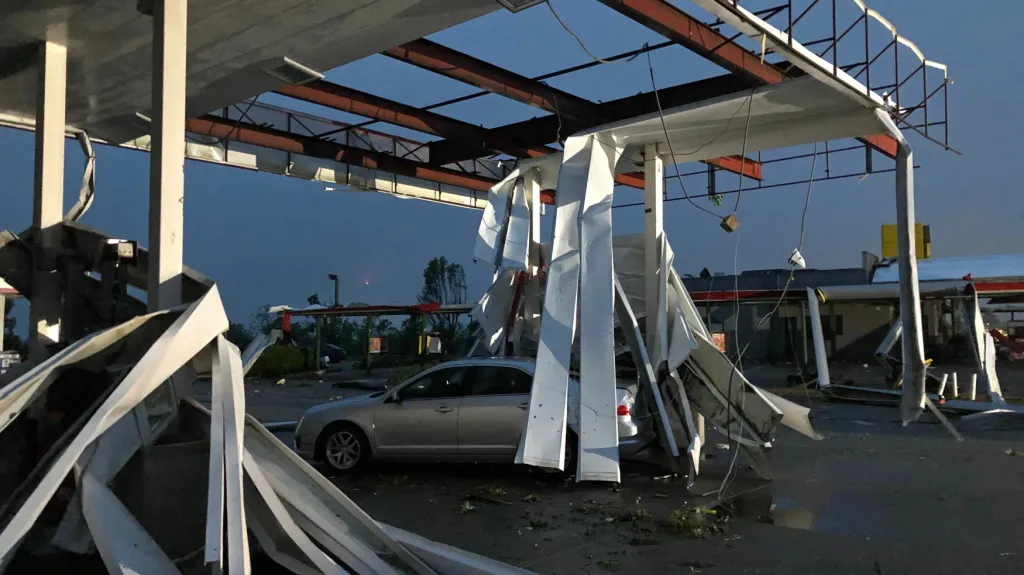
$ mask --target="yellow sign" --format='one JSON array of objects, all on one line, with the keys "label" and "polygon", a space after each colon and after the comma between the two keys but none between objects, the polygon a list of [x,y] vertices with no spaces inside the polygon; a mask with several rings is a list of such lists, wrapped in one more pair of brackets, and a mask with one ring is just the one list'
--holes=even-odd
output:
[{"label": "yellow sign", "polygon": [[[899,256],[896,224],[885,224],[881,226],[881,237],[882,243],[881,252],[881,258],[894,258]],[[915,225],[915,241],[916,255],[917,259],[931,259],[931,243],[930,226],[919,223]]]}]

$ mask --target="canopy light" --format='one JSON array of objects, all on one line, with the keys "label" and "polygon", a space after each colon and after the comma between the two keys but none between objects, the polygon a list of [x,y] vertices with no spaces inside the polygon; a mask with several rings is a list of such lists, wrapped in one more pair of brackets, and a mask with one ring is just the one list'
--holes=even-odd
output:
[{"label": "canopy light", "polygon": [[496,0],[504,7],[511,12],[515,13],[546,1],[547,0]]},{"label": "canopy light", "polygon": [[311,69],[296,62],[284,56],[280,65],[262,69],[263,72],[282,81],[292,85],[300,85],[325,78],[323,74]]}]

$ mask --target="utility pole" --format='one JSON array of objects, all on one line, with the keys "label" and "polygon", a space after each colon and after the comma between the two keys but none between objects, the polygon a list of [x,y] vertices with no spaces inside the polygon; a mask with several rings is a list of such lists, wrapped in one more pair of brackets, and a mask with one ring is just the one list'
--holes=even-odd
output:
[{"label": "utility pole", "polygon": [[328,278],[334,282],[334,299],[332,307],[337,307],[340,305],[339,300],[339,276],[333,273],[329,273]]}]

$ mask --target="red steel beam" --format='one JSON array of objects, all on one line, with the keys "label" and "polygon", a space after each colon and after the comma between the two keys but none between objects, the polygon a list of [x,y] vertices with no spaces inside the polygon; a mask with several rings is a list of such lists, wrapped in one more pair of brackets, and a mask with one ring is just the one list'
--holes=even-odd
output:
[{"label": "red steel beam", "polygon": [[567,92],[562,91],[444,46],[425,39],[419,39],[387,50],[382,53],[393,58],[535,107],[572,118],[587,120],[593,115],[593,103]]},{"label": "red steel beam", "polygon": [[[209,115],[186,120],[186,131],[200,135],[244,143],[276,150],[307,155],[371,169],[377,169],[437,183],[466,188],[478,191],[487,191],[498,181],[493,179],[449,169],[434,167],[424,163],[388,155],[384,153],[356,148],[312,137],[299,135],[273,128],[245,123]],[[555,196],[553,190],[542,190],[541,203],[555,204]]]},{"label": "red steel beam", "polygon": [[513,140],[491,132],[484,128],[445,116],[322,80],[318,80],[301,85],[285,85],[275,92],[289,97],[425,133],[465,142],[479,148],[501,152],[517,157],[539,157],[558,151],[543,145],[521,145]]},{"label": "red steel beam", "polygon": [[481,191],[488,191],[496,182],[492,179],[448,169],[434,167],[427,164],[368,150],[361,149],[311,137],[302,136],[273,128],[228,120],[220,117],[208,115],[186,121],[186,130],[193,133],[289,152],[330,160],[371,169],[377,169],[433,182]]},{"label": "red steel beam", "polygon": [[[569,93],[562,91],[426,39],[420,39],[383,51],[384,55],[541,109],[578,122],[584,127],[591,127],[624,117],[614,112],[614,107],[597,104]],[[742,164],[744,175],[761,180],[761,165],[753,160],[748,160]],[[723,159],[706,162],[740,174],[740,163]],[[492,138],[501,136],[489,130]],[[439,163],[449,163],[446,158]]]},{"label": "red steel beam", "polygon": [[[757,55],[732,42],[726,37],[706,24],[692,17],[664,0],[599,0],[604,4],[635,21],[671,40],[699,54],[730,71],[756,80],[764,84],[777,84],[788,78],[776,67],[764,61]],[[897,143],[889,134],[879,134],[858,139],[890,157],[895,159]]]}]

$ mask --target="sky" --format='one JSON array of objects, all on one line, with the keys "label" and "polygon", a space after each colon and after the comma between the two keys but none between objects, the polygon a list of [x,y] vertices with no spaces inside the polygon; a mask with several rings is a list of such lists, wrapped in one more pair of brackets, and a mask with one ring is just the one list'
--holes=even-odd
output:
[{"label": "sky", "polygon": [[[470,300],[478,298],[489,284],[492,271],[470,259],[481,212],[353,190],[325,191],[324,184],[196,162],[186,162],[184,263],[217,281],[230,319],[247,324],[251,313],[264,304],[302,304],[311,292],[332,300],[333,285],[326,274],[339,274],[341,303],[413,304],[422,284],[422,268],[432,257],[442,256],[466,266]],[[1018,166],[1024,119],[1017,107],[1024,86],[1024,65],[1018,52],[1024,35],[1012,14],[1024,8],[993,0],[943,3],[941,11],[925,0],[906,0],[881,6],[882,13],[930,59],[947,64],[954,84],[949,88],[950,143],[964,155],[954,154],[913,134],[908,137],[914,148],[917,221],[931,226],[934,257],[1020,252],[1024,237],[1024,201],[1014,169]],[[744,192],[737,214],[741,230],[727,235],[712,218],[683,201],[666,203],[665,227],[680,273],[696,273],[705,266],[714,272],[783,267],[798,238],[806,185]],[[885,173],[812,185],[802,249],[809,268],[858,267],[861,250],[880,251],[880,225],[895,222],[894,175]],[[542,4],[515,15],[502,10],[431,36],[433,40],[530,77],[589,61],[589,57]],[[102,146],[97,148],[97,196],[82,222],[109,233],[147,243],[149,154]],[[380,96],[419,106],[474,92],[474,88],[378,55],[327,72],[327,79]],[[665,39],[593,0],[552,0],[562,18],[598,56],[607,56]],[[6,182],[0,196],[0,229],[22,230],[31,223],[33,146],[31,133],[2,129],[0,133],[0,170]],[[648,61],[642,56],[629,63],[600,66],[549,81],[555,87],[599,102],[651,90]],[[434,111],[489,128],[542,115],[537,109],[493,95]],[[721,68],[676,45],[651,54],[658,88],[723,73]],[[74,204],[84,163],[76,141],[67,142],[65,205]],[[764,166],[772,181],[806,180],[811,170],[811,159]],[[347,122],[361,119],[270,94],[259,100]],[[642,208],[632,207],[614,210],[615,233],[642,231]],[[815,12],[797,27],[797,38],[807,41],[827,34],[828,26]],[[864,159],[859,155],[831,161],[832,174],[858,170]],[[640,191],[619,187],[616,204],[643,201]],[[427,142],[429,136],[378,124],[373,128]],[[705,192],[705,175],[686,179],[690,193]],[[695,200],[725,216],[731,210],[734,196],[716,208],[704,199]],[[672,2],[701,19],[707,15],[692,2]],[[736,179],[721,177],[719,188],[735,188]],[[669,198],[682,195],[673,181],[666,187]],[[872,36],[884,45],[884,29],[874,26]],[[824,176],[823,158],[818,157],[814,175]],[[876,154],[876,170],[892,165]],[[26,316],[23,302],[16,316]]]}]

